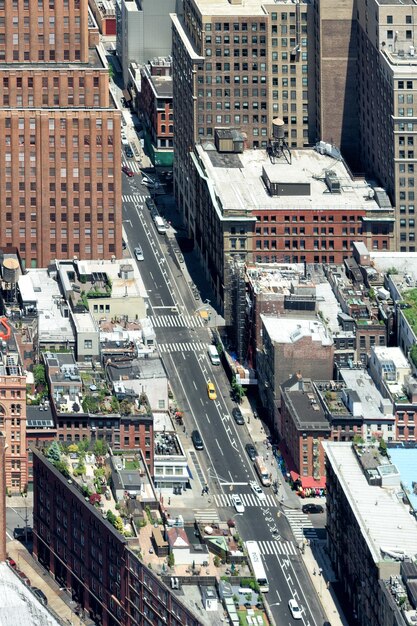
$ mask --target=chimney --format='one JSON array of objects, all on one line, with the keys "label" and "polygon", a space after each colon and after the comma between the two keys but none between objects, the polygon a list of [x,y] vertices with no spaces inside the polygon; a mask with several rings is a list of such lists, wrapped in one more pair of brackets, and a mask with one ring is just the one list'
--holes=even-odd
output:
[{"label": "chimney", "polygon": [[5,459],[6,443],[4,434],[0,432],[0,562],[5,562],[7,557],[6,544],[6,482]]}]

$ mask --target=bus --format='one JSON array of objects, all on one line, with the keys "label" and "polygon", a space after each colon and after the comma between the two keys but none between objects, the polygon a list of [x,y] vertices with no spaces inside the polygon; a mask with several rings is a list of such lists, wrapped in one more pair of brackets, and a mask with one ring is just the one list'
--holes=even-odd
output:
[{"label": "bus", "polygon": [[271,478],[267,468],[264,460],[262,456],[257,456],[255,459],[255,467],[261,481],[262,485],[267,486],[271,486]]},{"label": "bus", "polygon": [[260,552],[257,541],[246,541],[246,548],[251,568],[257,583],[258,583],[260,591],[265,593],[269,591],[269,584],[262,561]]}]

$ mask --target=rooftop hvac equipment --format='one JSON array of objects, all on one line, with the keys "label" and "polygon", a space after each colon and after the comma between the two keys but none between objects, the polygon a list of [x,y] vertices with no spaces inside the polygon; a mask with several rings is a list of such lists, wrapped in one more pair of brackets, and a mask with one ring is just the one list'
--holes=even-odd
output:
[{"label": "rooftop hvac equipment", "polygon": [[341,193],[341,189],[340,182],[335,171],[331,170],[327,170],[325,173],[325,181],[328,187],[328,188],[331,193]]}]

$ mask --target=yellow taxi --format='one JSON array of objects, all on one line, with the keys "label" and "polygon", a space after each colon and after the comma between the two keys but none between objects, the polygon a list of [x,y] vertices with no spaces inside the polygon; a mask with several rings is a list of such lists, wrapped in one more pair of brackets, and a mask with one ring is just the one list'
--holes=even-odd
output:
[{"label": "yellow taxi", "polygon": [[216,400],[217,396],[216,391],[214,384],[210,381],[208,381],[207,384],[207,391],[209,399],[214,400]]}]

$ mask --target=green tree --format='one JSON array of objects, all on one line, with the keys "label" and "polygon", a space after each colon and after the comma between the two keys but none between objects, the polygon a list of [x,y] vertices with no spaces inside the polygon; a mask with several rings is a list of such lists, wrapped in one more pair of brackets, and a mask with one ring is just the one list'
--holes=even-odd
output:
[{"label": "green tree", "polygon": [[45,387],[46,385],[46,380],[45,369],[44,365],[40,364],[38,364],[34,366],[33,371],[35,386],[38,387]]},{"label": "green tree", "polygon": [[59,462],[61,459],[61,451],[59,445],[57,441],[53,441],[49,448],[47,452],[47,458],[53,463]]},{"label": "green tree", "polygon": [[107,453],[108,447],[106,441],[103,439],[99,439],[95,442],[94,447],[94,454],[97,456],[105,456]]},{"label": "green tree", "polygon": [[246,394],[246,390],[236,381],[236,376],[234,376],[232,380],[232,384],[231,384],[234,396],[236,401],[240,404],[243,398]]},{"label": "green tree", "polygon": [[130,402],[126,399],[125,399],[120,402],[119,408],[121,416],[126,416],[130,415],[132,411],[132,407]]},{"label": "green tree", "polygon": [[386,456],[388,455],[387,448],[387,444],[386,442],[382,437],[379,441],[379,446],[380,452],[382,456]]},{"label": "green tree", "polygon": [[92,396],[88,395],[83,398],[81,405],[82,403],[82,408],[85,413],[89,413],[94,414],[98,412],[99,408],[99,407],[97,399]]},{"label": "green tree", "polygon": [[170,552],[168,556],[168,566],[171,568],[173,568],[175,564],[175,560],[174,553],[172,552]]},{"label": "green tree", "polygon": [[70,477],[70,474],[67,461],[63,459],[58,461],[54,462],[54,465],[57,470],[64,476],[68,478]]}]

